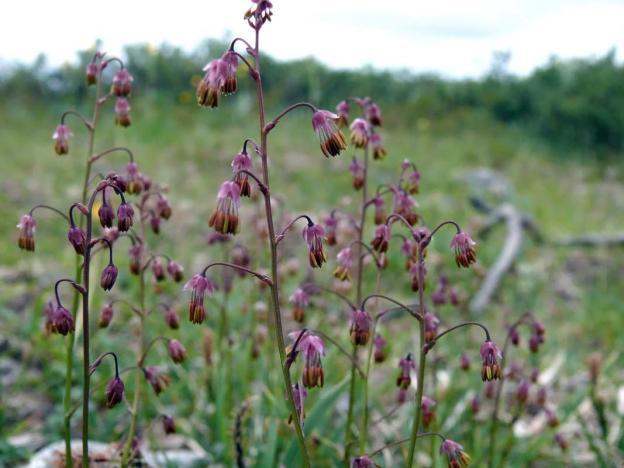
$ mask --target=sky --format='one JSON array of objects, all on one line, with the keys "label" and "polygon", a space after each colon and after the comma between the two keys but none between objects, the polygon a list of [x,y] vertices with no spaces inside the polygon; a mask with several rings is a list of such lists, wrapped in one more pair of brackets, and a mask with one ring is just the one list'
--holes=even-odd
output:
[{"label": "sky", "polygon": [[[379,69],[409,70],[415,72],[434,72],[449,78],[480,77],[491,67],[494,51],[511,52],[508,71],[524,76],[556,55],[561,58],[598,57],[615,47],[620,63],[624,56],[624,0],[416,0],[273,0],[274,19],[263,31],[261,47],[279,60],[313,56],[333,68],[358,68],[369,65]],[[251,30],[241,18],[251,0],[176,0],[170,1],[104,0],[95,11],[92,3],[81,0],[21,0],[4,4],[0,34],[0,63],[32,62],[38,54],[45,53],[52,65],[75,61],[77,50],[90,48],[97,38],[103,40],[103,51],[120,55],[125,44],[149,43],[156,46],[164,42],[192,51],[205,38],[249,37]]]}]

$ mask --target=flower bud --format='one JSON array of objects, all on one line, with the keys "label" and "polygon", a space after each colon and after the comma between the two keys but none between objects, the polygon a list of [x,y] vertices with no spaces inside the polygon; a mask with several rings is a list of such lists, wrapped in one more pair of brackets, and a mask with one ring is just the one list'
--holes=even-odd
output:
[{"label": "flower bud", "polygon": [[96,84],[97,80],[98,72],[98,66],[95,62],[91,62],[87,64],[85,71],[85,75],[87,84],[90,85]]},{"label": "flower bud", "polygon": [[118,97],[114,106],[115,118],[114,120],[116,125],[126,128],[131,125],[131,119],[129,114],[131,107],[127,99],[123,97]]},{"label": "flower bud", "polygon": [[157,282],[161,282],[161,281],[165,280],[165,269],[162,263],[158,258],[154,258],[154,259],[151,266],[154,277]]},{"label": "flower bud", "polygon": [[98,324],[99,328],[107,328],[109,325],[113,317],[114,311],[112,304],[108,303],[101,308],[100,313],[99,320]]},{"label": "flower bud", "polygon": [[119,97],[125,97],[130,95],[133,79],[132,75],[128,71],[125,67],[118,70],[115,74],[113,78],[112,85],[112,93]]},{"label": "flower bud", "polygon": [[342,133],[339,129],[336,122],[339,117],[337,115],[325,110],[318,110],[313,114],[312,123],[313,129],[319,138],[321,149],[325,157],[340,155],[340,152],[346,149],[346,142]]},{"label": "flower bud", "polygon": [[136,243],[130,247],[129,252],[129,264],[131,273],[137,275],[140,273],[142,267],[141,262],[142,264],[142,255],[143,251],[142,244]]},{"label": "flower bud", "polygon": [[115,406],[123,400],[124,389],[124,385],[121,379],[117,376],[107,384],[106,391],[106,405],[109,409]]},{"label": "flower bud", "polygon": [[524,403],[527,401],[529,394],[530,385],[528,380],[524,379],[518,384],[516,391],[516,398],[520,403]]},{"label": "flower bud", "polygon": [[449,439],[445,439],[440,448],[440,455],[446,455],[448,462],[448,466],[452,468],[465,468],[469,466],[470,462],[470,457],[467,453],[463,451],[463,447],[459,444]]},{"label": "flower bud", "polygon": [[157,396],[170,384],[170,378],[165,374],[155,367],[148,367],[143,369],[144,375],[149,384],[151,385],[153,390]]},{"label": "flower bud", "polygon": [[351,463],[350,468],[373,468],[376,466],[372,460],[367,456],[360,456],[352,459]]},{"label": "flower bud", "polygon": [[386,357],[386,351],[387,345],[386,341],[380,334],[376,334],[373,342],[374,350],[374,359],[376,363],[381,363],[385,361]]},{"label": "flower bud", "polygon": [[312,268],[320,268],[325,261],[326,263],[326,258],[323,248],[324,228],[319,224],[307,224],[303,230],[303,237],[308,245],[309,253],[309,263]]},{"label": "flower bud", "polygon": [[176,432],[176,430],[175,421],[173,417],[166,415],[162,415],[162,419],[163,429],[166,435],[167,434],[172,434]]},{"label": "flower bud", "polygon": [[20,249],[28,251],[35,251],[35,238],[34,236],[36,228],[36,223],[33,217],[28,214],[26,214],[21,217],[19,224],[17,226],[20,232],[19,231],[18,245]]},{"label": "flower bud", "polygon": [[375,230],[375,234],[373,239],[371,242],[372,248],[379,253],[386,253],[389,245],[390,235],[390,230],[389,226],[385,224],[380,224]]},{"label": "flower bud", "polygon": [[98,211],[98,215],[101,226],[105,228],[110,228],[112,227],[115,216],[114,212],[111,206],[104,199],[104,203],[99,207]]},{"label": "flower bud", "polygon": [[469,356],[466,353],[462,353],[460,357],[460,368],[465,371],[466,371],[470,369],[470,360]]},{"label": "flower bud", "polygon": [[437,405],[436,401],[423,395],[421,402],[422,421],[424,429],[427,429],[430,425],[436,419],[435,410],[435,406]]},{"label": "flower bud", "polygon": [[107,265],[102,272],[100,282],[100,286],[106,291],[110,290],[114,285],[117,278],[118,273],[118,269],[115,265],[111,263],[111,264]]},{"label": "flower bud", "polygon": [[457,233],[452,240],[450,246],[455,252],[456,266],[468,268],[472,263],[476,262],[476,252],[474,247],[476,244],[466,232]]},{"label": "flower bud", "polygon": [[52,319],[52,324],[55,330],[61,335],[65,336],[69,333],[74,331],[74,320],[70,312],[66,309],[60,305],[58,305],[54,312]]},{"label": "flower bud", "polygon": [[350,127],[351,135],[351,143],[357,148],[362,148],[366,147],[368,143],[369,133],[368,123],[364,119],[356,118],[352,123]]},{"label": "flower bud", "polygon": [[170,357],[174,363],[178,364],[184,361],[186,357],[186,351],[183,345],[179,341],[175,339],[171,339],[168,343],[168,350]]},{"label": "flower bud", "polygon": [[373,320],[366,310],[354,310],[352,313],[350,329],[350,337],[353,345],[366,345],[369,340],[372,328]]},{"label": "flower bud", "polygon": [[68,232],[68,239],[70,243],[73,247],[75,251],[78,255],[84,255],[86,247],[86,234],[84,230],[76,226],[71,226]]},{"label": "flower bud", "polygon": [[170,260],[167,265],[167,272],[175,282],[181,282],[184,277],[184,270],[182,266],[176,262],[172,260]]},{"label": "flower bud", "polygon": [[498,360],[502,359],[502,353],[495,343],[487,339],[482,345],[480,349],[480,353],[482,360],[482,370],[481,375],[483,381],[489,381],[499,379],[502,377],[502,370],[498,362]]},{"label": "flower bud", "polygon": [[131,205],[127,203],[121,203],[118,208],[117,213],[118,223],[118,227],[119,231],[123,232],[127,232],[131,228],[133,224],[133,219],[134,211]]},{"label": "flower bud", "polygon": [[166,324],[172,329],[178,329],[179,327],[179,317],[177,312],[174,308],[170,306],[166,306],[164,316]]},{"label": "flower bud", "polygon": [[172,213],[172,209],[167,198],[164,195],[160,194],[157,200],[156,205],[156,209],[160,217],[167,220],[171,217]]},{"label": "flower bud", "polygon": [[69,127],[63,124],[59,124],[56,129],[53,135],[53,139],[55,140],[55,144],[54,148],[57,155],[63,155],[68,153],[69,149],[69,138],[73,135]]}]

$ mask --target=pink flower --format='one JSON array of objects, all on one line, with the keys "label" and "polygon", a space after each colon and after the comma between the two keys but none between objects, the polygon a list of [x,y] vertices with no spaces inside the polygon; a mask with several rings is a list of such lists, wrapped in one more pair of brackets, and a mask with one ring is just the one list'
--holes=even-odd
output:
[{"label": "pink flower", "polygon": [[469,356],[465,353],[462,353],[460,357],[460,367],[461,369],[466,371],[469,370],[470,366],[470,360]]},{"label": "pink flower", "polygon": [[136,243],[130,247],[129,252],[129,264],[131,273],[137,275],[140,273],[142,266],[142,261],[143,249],[142,244]]},{"label": "pink flower", "polygon": [[174,339],[170,339],[167,346],[168,348],[168,352],[170,357],[174,363],[178,364],[184,361],[187,355],[186,350],[182,344],[178,340]]},{"label": "pink flower", "polygon": [[128,193],[133,194],[138,194],[142,192],[145,187],[143,182],[142,175],[140,172],[137,164],[131,161],[126,167],[126,185],[127,183],[126,189]]},{"label": "pink flower", "polygon": [[309,295],[305,290],[301,288],[297,288],[290,297],[289,300],[293,305],[293,319],[298,322],[303,322],[305,314],[305,309],[309,304]]},{"label": "pink flower", "polygon": [[116,281],[118,273],[118,269],[115,265],[111,263],[105,267],[101,274],[100,284],[103,290],[107,291],[111,289],[114,285]]},{"label": "pink flower", "polygon": [[84,255],[86,246],[86,233],[82,228],[75,226],[71,226],[68,232],[68,240],[73,247],[75,251],[78,255]]},{"label": "pink flower", "polygon": [[74,320],[70,312],[59,304],[55,309],[52,316],[52,324],[54,329],[61,335],[65,336],[69,333],[74,331]]},{"label": "pink flower", "polygon": [[351,135],[351,141],[356,148],[364,148],[368,143],[368,135],[369,131],[368,124],[364,119],[360,118],[356,118],[352,123],[350,127]]},{"label": "pink flower", "polygon": [[332,246],[336,244],[337,242],[336,234],[336,230],[338,225],[338,220],[333,211],[328,217],[324,219],[326,237],[326,241],[328,245]]},{"label": "pink flower", "polygon": [[435,422],[435,406],[437,405],[436,401],[426,396],[423,396],[421,402],[422,418],[423,426],[426,430],[434,420]]},{"label": "pink flower", "polygon": [[236,92],[237,88],[237,77],[236,73],[238,65],[238,57],[234,51],[229,50],[222,55],[222,61],[225,65],[222,78],[223,82],[221,87],[221,91],[226,95]]},{"label": "pink flower", "polygon": [[440,321],[435,315],[429,312],[426,312],[423,317],[423,321],[425,330],[425,342],[429,343],[433,341],[437,334]]},{"label": "pink flower", "polygon": [[474,247],[476,244],[466,232],[460,232],[455,235],[451,242],[450,246],[455,252],[456,266],[468,268],[471,264],[476,262],[476,252]]},{"label": "pink flower", "polygon": [[321,150],[326,157],[333,156],[337,156],[342,151],[346,149],[346,142],[336,123],[338,116],[335,114],[325,110],[318,110],[313,114],[312,125],[314,130],[320,139]]},{"label": "pink flower", "polygon": [[516,389],[516,397],[519,402],[523,403],[527,401],[529,395],[530,385],[529,381],[527,379],[523,379],[518,385]]},{"label": "pink flower", "polygon": [[425,277],[426,279],[427,270],[424,262],[414,261],[411,266],[409,271],[411,278],[411,287],[412,291],[416,292],[422,289],[424,291],[426,287]]},{"label": "pink flower", "polygon": [[373,320],[366,310],[354,310],[351,317],[350,332],[350,336],[352,344],[357,345],[365,345],[369,340],[372,329]]},{"label": "pink flower", "polygon": [[365,179],[365,173],[364,166],[357,160],[355,156],[354,156],[349,166],[349,170],[352,176],[352,184],[355,190],[358,190],[363,187]]},{"label": "pink flower", "polygon": [[411,382],[410,373],[413,370],[415,370],[415,364],[411,353],[405,356],[405,357],[400,359],[399,364],[399,368],[400,370],[399,375],[397,378],[396,385],[400,388],[406,390],[409,388]]},{"label": "pink flower", "polygon": [[156,367],[148,367],[143,369],[144,375],[149,384],[151,385],[154,391],[157,396],[170,384],[170,378]]},{"label": "pink flower", "polygon": [[131,121],[129,113],[131,108],[128,100],[124,97],[119,97],[116,101],[114,108],[115,116],[115,124],[121,126],[125,128],[131,126]]},{"label": "pink flower", "polygon": [[324,228],[319,224],[307,224],[303,230],[303,237],[308,245],[309,253],[309,263],[312,268],[320,268],[325,261],[326,263],[326,258],[323,247]]},{"label": "pink flower", "polygon": [[35,251],[35,240],[36,222],[34,218],[29,214],[25,214],[20,218],[20,222],[16,226],[19,230],[18,245],[20,249],[30,251]]},{"label": "pink flower", "polygon": [[347,281],[351,280],[350,271],[352,267],[353,259],[353,255],[351,247],[345,247],[338,252],[337,257],[338,264],[332,275],[341,281]]},{"label": "pink flower", "polygon": [[481,375],[483,381],[489,381],[502,378],[502,371],[501,367],[498,363],[498,360],[502,359],[502,353],[495,343],[487,339],[482,345],[480,349],[480,353],[482,360],[482,370]]},{"label": "pink flower", "polygon": [[168,415],[162,415],[162,419],[163,429],[166,435],[167,434],[172,434],[176,432],[176,430],[175,421],[173,417]]},{"label": "pink flower", "polygon": [[463,451],[463,447],[459,444],[447,438],[441,445],[440,450],[440,454],[446,456],[448,460],[448,464],[449,468],[467,468],[470,462],[470,458],[468,454]]},{"label": "pink flower", "polygon": [[169,219],[172,214],[172,209],[170,204],[166,196],[160,193],[156,202],[156,210],[159,216],[164,219]]},{"label": "pink flower", "polygon": [[376,251],[380,253],[385,253],[388,248],[390,237],[390,227],[386,224],[382,224],[377,226],[373,240],[371,242],[372,248]]},{"label": "pink flower", "polygon": [[116,375],[107,385],[106,390],[106,404],[107,408],[111,408],[115,406],[123,400],[123,396],[125,388],[122,380]]},{"label": "pink flower", "polygon": [[167,306],[166,306],[164,315],[165,321],[167,324],[171,329],[178,329],[179,327],[179,319],[178,315],[176,311],[173,307]]},{"label": "pink flower", "polygon": [[[325,349],[324,344],[321,338],[306,331],[300,340],[297,347],[297,351],[302,353],[304,357],[303,384],[306,388],[312,388],[316,386],[322,387],[324,383],[324,375],[321,358],[325,355]],[[301,333],[300,331],[294,331],[287,335],[295,342]]]},{"label": "pink flower", "polygon": [[112,91],[116,96],[125,97],[130,95],[132,86],[133,78],[126,68],[122,68],[117,71],[113,78],[112,85]]},{"label": "pink flower", "polygon": [[99,321],[98,324],[99,328],[107,328],[113,318],[114,310],[111,303],[106,303],[100,311]]},{"label": "pink flower", "polygon": [[251,193],[251,188],[248,174],[239,172],[242,171],[251,171],[252,167],[252,160],[246,152],[242,152],[237,154],[232,161],[231,166],[235,175],[233,180],[240,186],[240,195],[243,197],[249,197]]},{"label": "pink flower", "polygon": [[118,208],[117,213],[117,220],[118,218],[117,226],[120,232],[124,232],[128,231],[132,227],[133,223],[133,219],[134,211],[131,205],[127,203],[121,203]]},{"label": "pink flower", "polygon": [[365,109],[365,114],[368,121],[374,126],[381,126],[382,124],[381,112],[379,107],[376,103],[372,102],[369,97],[369,102]]},{"label": "pink flower", "polygon": [[86,67],[85,70],[85,74],[86,80],[88,85],[91,85],[96,84],[98,75],[99,69],[98,65],[94,62],[89,62]]},{"label": "pink flower", "polygon": [[68,126],[63,124],[59,124],[56,128],[54,133],[52,137],[55,141],[55,152],[59,155],[67,154],[69,150],[69,139],[73,134]]},{"label": "pink flower", "polygon": [[418,214],[414,210],[417,205],[415,200],[410,196],[406,193],[401,190],[394,190],[394,205],[393,209],[394,213],[401,215],[409,224],[413,226],[419,220]]},{"label": "pink flower", "polygon": [[[307,390],[301,385],[297,381],[292,387],[292,392],[293,400],[298,416],[299,420],[303,425],[303,419],[305,418],[304,403],[308,395]],[[292,421],[292,413],[289,417],[288,421],[289,425]]]},{"label": "pink flower", "polygon": [[173,260],[170,260],[167,265],[167,272],[175,282],[181,282],[184,276],[184,270],[182,266]]},{"label": "pink flower", "polygon": [[154,277],[157,282],[163,281],[165,278],[165,268],[161,260],[157,258],[154,258],[154,259],[151,266]]},{"label": "pink flower", "polygon": [[385,339],[378,333],[375,337],[373,341],[374,351],[374,359],[376,363],[380,363],[386,360],[386,351],[387,343]]},{"label": "pink flower", "polygon": [[205,292],[212,296],[216,290],[216,285],[210,280],[204,276],[196,273],[184,286],[184,290],[191,290],[192,293],[189,308],[189,318],[192,323],[201,324],[205,317],[204,298]]},{"label": "pink flower", "polygon": [[407,177],[404,184],[404,188],[408,193],[413,194],[417,194],[419,191],[419,187],[421,175],[417,169],[413,169]]},{"label": "pink flower", "polygon": [[372,201],[374,208],[374,223],[377,225],[383,224],[386,218],[385,208],[385,203],[382,197],[376,196]]},{"label": "pink flower", "polygon": [[386,155],[386,151],[383,145],[383,139],[381,135],[377,133],[372,133],[369,140],[373,151],[373,158],[376,160],[380,160],[384,159]]},{"label": "pink flower", "polygon": [[336,112],[338,116],[337,122],[340,127],[344,127],[348,125],[349,110],[350,110],[348,102],[346,100],[342,100],[336,107]]},{"label": "pink flower", "polygon": [[238,210],[240,203],[241,190],[238,184],[232,181],[226,181],[222,183],[217,196],[217,205],[215,210],[209,220],[209,225],[214,228],[217,232],[224,234],[235,234],[238,230],[238,225],[239,221]]},{"label": "pink flower", "polygon": [[363,455],[365,456],[361,456],[353,458],[351,462],[350,468],[373,468],[376,466],[372,460],[367,456]]}]

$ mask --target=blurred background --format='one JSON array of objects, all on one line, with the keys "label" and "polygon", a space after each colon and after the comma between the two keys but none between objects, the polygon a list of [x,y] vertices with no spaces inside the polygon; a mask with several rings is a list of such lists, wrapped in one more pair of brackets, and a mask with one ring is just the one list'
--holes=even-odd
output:
[{"label": "blurred background", "polygon": [[[309,101],[331,110],[346,96],[371,96],[382,108],[387,159],[373,168],[378,183],[389,182],[404,158],[414,161],[422,173],[420,209],[426,220],[454,218],[475,233],[488,222],[488,214],[476,207],[510,205],[533,223],[543,239],[540,244],[527,234],[513,266],[481,318],[502,330],[510,317],[531,309],[547,325],[548,337],[541,359],[545,366],[556,363],[550,384],[561,397],[562,421],[587,417],[583,410],[586,362],[590,352],[601,352],[607,371],[602,391],[613,422],[621,425],[624,409],[622,358],[624,315],[624,78],[622,21],[624,5],[621,1],[489,1],[425,3],[402,1],[283,2],[275,0],[273,21],[263,29],[263,76],[270,116],[295,101]],[[63,351],[59,337],[43,335],[41,310],[55,278],[71,272],[75,254],[64,246],[66,227],[50,220],[39,221],[36,256],[17,249],[15,223],[36,202],[63,207],[80,196],[87,136],[76,122],[69,156],[55,156],[51,136],[62,111],[73,109],[90,115],[94,90],[85,85],[84,70],[96,49],[122,58],[134,77],[131,128],[115,128],[111,109],[103,114],[96,145],[100,150],[117,144],[131,147],[143,171],[169,187],[174,214],[158,244],[192,272],[209,259],[205,239],[218,183],[230,174],[229,162],[245,137],[257,135],[255,90],[240,67],[238,94],[224,99],[218,110],[201,109],[195,103],[195,87],[208,60],[220,56],[234,36],[251,37],[243,18],[247,1],[209,2],[178,0],[174,4],[110,1],[96,9],[80,1],[21,2],[5,7],[0,35],[0,159],[3,174],[0,183],[0,466],[26,461],[41,445],[61,439]],[[327,213],[332,206],[351,207],[353,195],[347,168],[351,153],[327,162],[320,154],[307,115],[296,114],[272,134],[273,164],[279,172],[273,184],[294,212]],[[194,406],[186,401],[197,377],[189,368],[180,370],[174,393],[162,398],[179,413],[185,433],[198,439],[217,461],[229,450],[226,423],[210,419],[220,412],[208,403],[204,413],[193,416]],[[501,226],[486,238],[478,238],[482,275],[497,258],[509,232]],[[201,332],[185,323],[181,333],[190,355],[201,356]],[[119,418],[102,416],[93,436],[104,438],[119,429]],[[552,445],[551,436],[524,445],[511,457],[520,465],[525,454]],[[597,448],[609,460],[615,447],[624,448],[621,430]],[[481,280],[457,275],[467,298],[476,294]],[[573,436],[590,461],[596,454],[584,431]],[[128,331],[121,325],[102,341],[113,346]],[[121,168],[121,160],[103,160],[100,172]],[[250,376],[231,399],[243,399],[253,380]],[[408,280],[394,293],[407,298],[411,294]],[[183,311],[186,299],[174,284],[170,292],[179,296]],[[122,276],[121,287],[133,288]]]}]

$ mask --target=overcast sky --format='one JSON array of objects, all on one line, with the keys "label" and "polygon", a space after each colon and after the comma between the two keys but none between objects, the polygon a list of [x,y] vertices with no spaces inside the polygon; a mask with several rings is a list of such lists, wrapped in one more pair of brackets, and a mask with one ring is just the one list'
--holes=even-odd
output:
[{"label": "overcast sky", "polygon": [[[564,58],[604,55],[612,46],[618,50],[617,59],[622,61],[624,46],[624,0],[441,0],[431,1],[387,0],[274,0],[274,20],[264,30],[262,48],[278,58],[287,59],[312,56],[333,67],[351,68],[372,65],[377,68],[401,69],[406,68],[416,72],[433,71],[448,77],[477,77],[488,71],[494,51],[511,51],[510,71],[525,75],[554,55]],[[82,0],[21,1],[4,3],[0,31],[0,60],[30,62],[42,51],[53,65],[75,60],[75,51],[88,48],[99,38],[109,53],[119,54],[124,44],[147,43],[155,45],[165,42],[191,50],[205,38],[222,38],[227,34],[250,35],[250,30],[242,20],[243,13],[252,2],[248,0],[177,0],[169,1],[105,0],[98,3],[97,13],[93,3]]]}]

